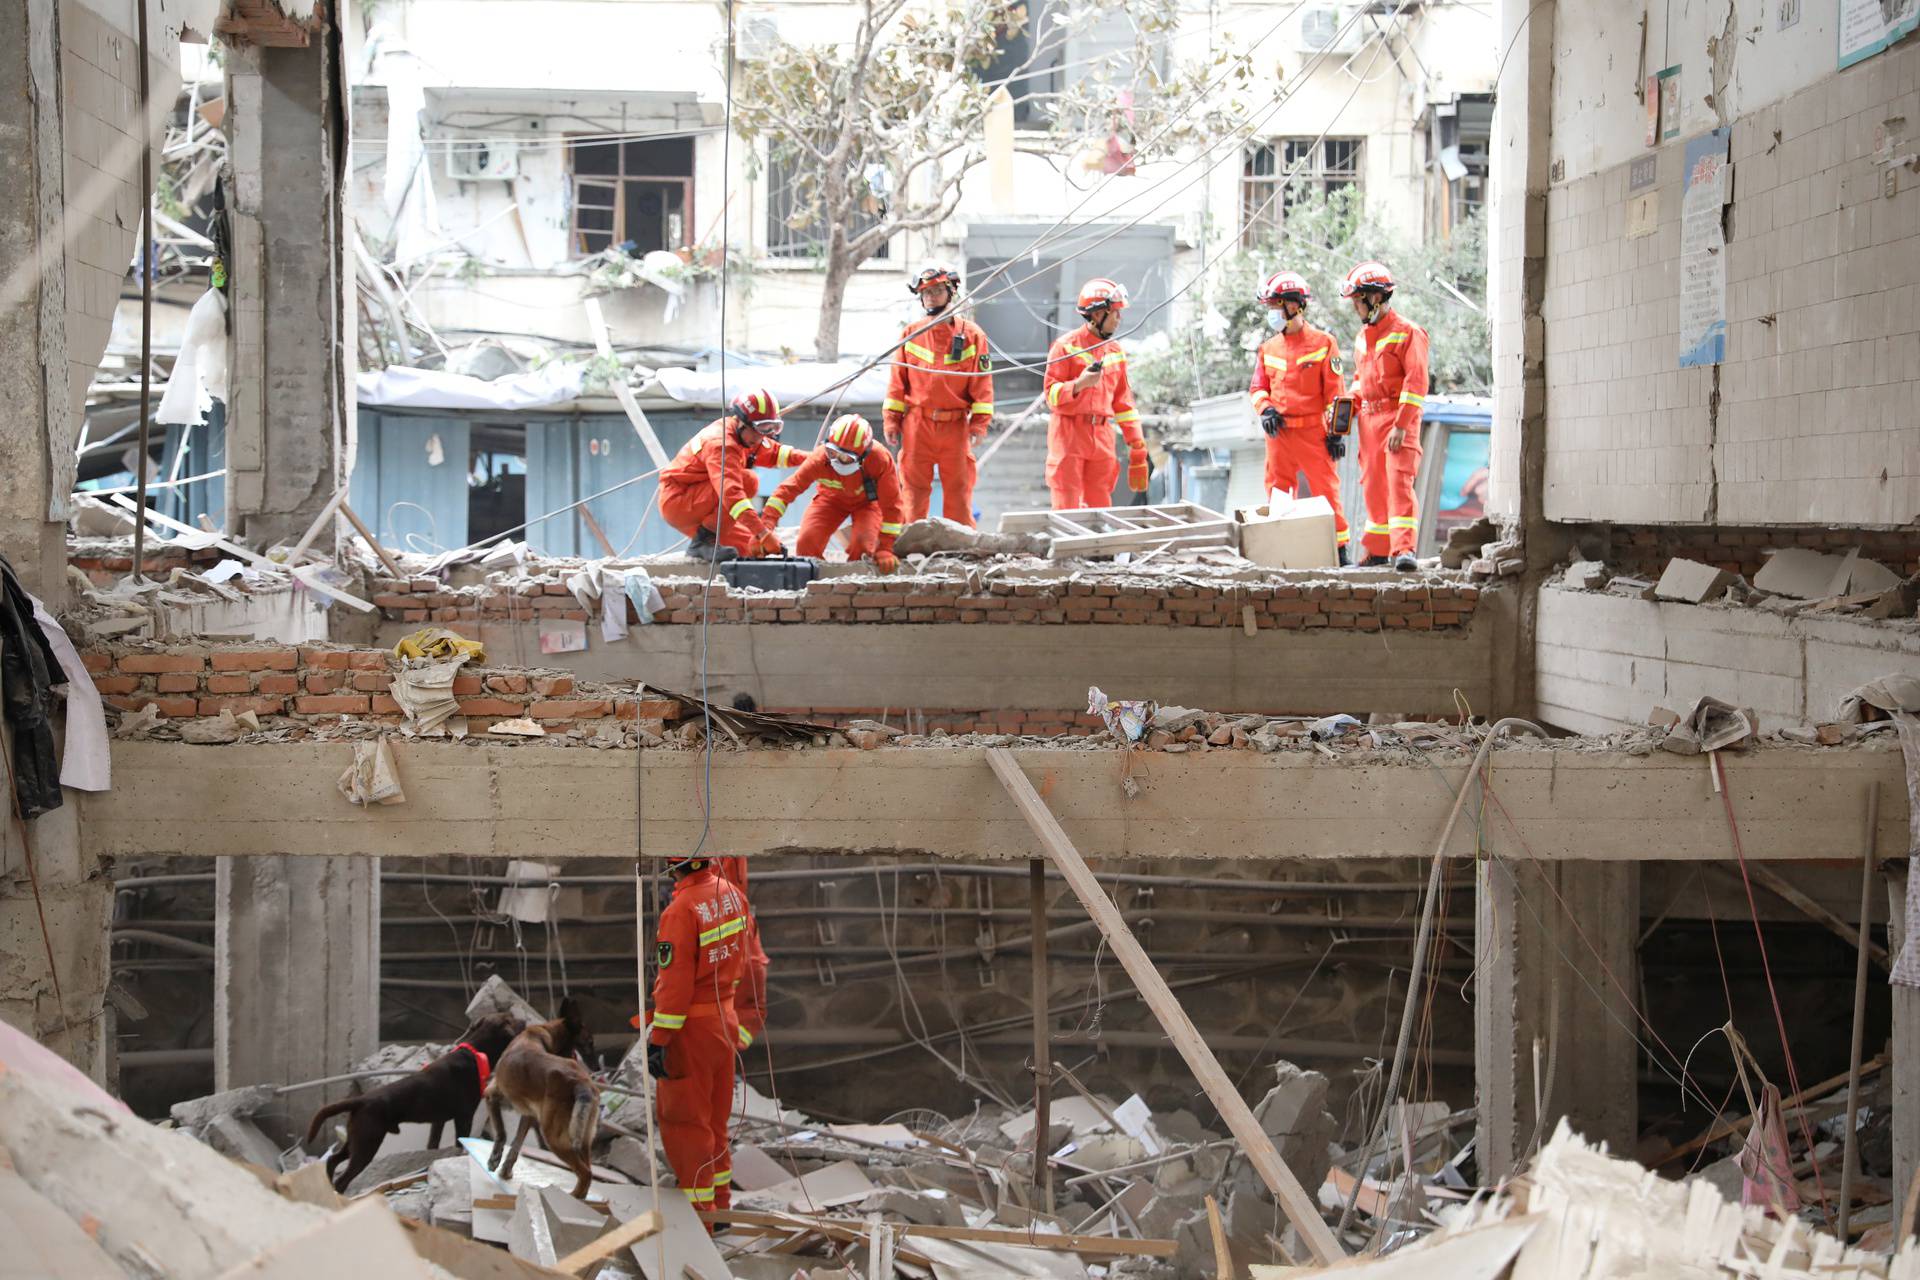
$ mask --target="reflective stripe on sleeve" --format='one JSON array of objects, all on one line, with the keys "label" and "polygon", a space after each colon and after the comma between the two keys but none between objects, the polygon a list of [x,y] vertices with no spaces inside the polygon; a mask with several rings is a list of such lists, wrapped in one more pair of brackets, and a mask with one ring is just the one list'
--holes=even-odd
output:
[{"label": "reflective stripe on sleeve", "polygon": [[970,409],[970,414],[976,416],[991,416],[994,412],[994,402],[972,402]]},{"label": "reflective stripe on sleeve", "polygon": [[787,510],[787,503],[776,495],[768,498],[765,504],[766,509],[773,512],[777,516],[784,515]]},{"label": "reflective stripe on sleeve", "polygon": [[785,445],[779,445],[776,455],[776,466],[782,467],[797,466],[804,458],[804,454],[800,451]]},{"label": "reflective stripe on sleeve", "polygon": [[1425,397],[1414,393],[1403,391],[1399,397],[1399,404],[1420,407],[1424,405]]},{"label": "reflective stripe on sleeve", "polygon": [[675,1030],[683,1028],[687,1020],[687,1014],[674,1015],[655,1012],[651,1023],[656,1028]]},{"label": "reflective stripe on sleeve", "polygon": [[729,510],[728,515],[730,519],[738,519],[744,510],[750,510],[752,505],[750,500],[743,498],[735,503]]},{"label": "reflective stripe on sleeve", "polygon": [[[742,1026],[737,1028],[737,1039],[739,1047],[746,1048],[750,1046],[753,1041],[753,1035]],[[730,1181],[730,1175],[728,1177]]]},{"label": "reflective stripe on sleeve", "polygon": [[890,412],[906,412],[909,408],[905,401],[888,397],[883,403],[883,410]]},{"label": "reflective stripe on sleeve", "polygon": [[1253,406],[1257,412],[1269,406],[1272,399],[1267,391],[1262,390],[1254,393],[1252,397]]},{"label": "reflective stripe on sleeve", "polygon": [[1137,421],[1140,417],[1140,412],[1136,409],[1129,409],[1115,415],[1114,421],[1117,423],[1127,423]]},{"label": "reflective stripe on sleeve", "polygon": [[883,522],[879,527],[879,531],[884,534],[896,536],[902,531],[902,526],[897,523]]},{"label": "reflective stripe on sleeve", "polygon": [[1056,407],[1064,391],[1069,384],[1060,381],[1048,388],[1047,396],[1050,407]]}]

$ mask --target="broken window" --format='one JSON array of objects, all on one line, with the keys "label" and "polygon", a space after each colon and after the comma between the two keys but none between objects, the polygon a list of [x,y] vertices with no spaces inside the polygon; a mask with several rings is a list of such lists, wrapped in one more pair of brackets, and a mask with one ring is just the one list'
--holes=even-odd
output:
[{"label": "broken window", "polygon": [[1281,138],[1251,145],[1246,152],[1241,183],[1243,243],[1251,245],[1272,237],[1284,223],[1287,211],[1302,200],[1328,196],[1346,188],[1363,189],[1363,138]]},{"label": "broken window", "polygon": [[692,239],[694,143],[691,138],[654,138],[604,141],[575,138],[568,144],[572,184],[570,242],[574,255],[587,256],[618,245],[634,256],[657,250],[676,250],[690,246]]},{"label": "broken window", "polygon": [[[814,206],[818,166],[808,158],[777,145],[769,147],[765,171],[767,194],[767,256],[778,258],[805,258],[824,254],[826,243],[825,227]],[[860,209],[846,230],[850,238],[880,222],[885,217],[885,169],[871,177],[869,189],[860,194]],[[884,243],[872,257],[883,260],[890,258],[890,245]]]},{"label": "broken window", "polygon": [[1489,151],[1493,104],[1491,95],[1463,95],[1454,102],[1432,105],[1425,120],[1427,151],[1427,231],[1429,238],[1445,238],[1463,221],[1479,213],[1486,203],[1490,162]]}]

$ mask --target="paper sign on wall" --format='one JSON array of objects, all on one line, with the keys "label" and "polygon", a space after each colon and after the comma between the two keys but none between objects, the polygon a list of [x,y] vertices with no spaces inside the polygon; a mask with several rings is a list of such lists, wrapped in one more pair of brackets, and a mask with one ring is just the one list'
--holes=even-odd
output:
[{"label": "paper sign on wall", "polygon": [[1839,0],[1837,66],[1842,69],[1884,50],[1898,40],[1920,28],[1920,3],[1915,0]]},{"label": "paper sign on wall", "polygon": [[1680,66],[1676,65],[1660,70],[1655,77],[1658,85],[1659,135],[1662,142],[1680,137],[1682,117]]},{"label": "paper sign on wall", "polygon": [[1653,154],[1633,159],[1629,169],[1629,192],[1625,234],[1627,238],[1640,238],[1652,234],[1657,230],[1659,218],[1659,194],[1657,189],[1658,157]]},{"label": "paper sign on wall", "polygon": [[1725,307],[1726,263],[1723,210],[1730,185],[1728,154],[1729,129],[1722,128],[1688,141],[1685,150],[1685,181],[1681,215],[1680,367],[1719,364],[1725,360],[1727,326]]}]

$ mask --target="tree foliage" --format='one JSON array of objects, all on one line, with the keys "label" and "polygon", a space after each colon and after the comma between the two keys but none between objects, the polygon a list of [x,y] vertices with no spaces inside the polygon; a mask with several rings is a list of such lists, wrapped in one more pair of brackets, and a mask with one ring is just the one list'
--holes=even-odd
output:
[{"label": "tree foliage", "polygon": [[[853,37],[838,43],[797,44],[781,40],[737,66],[734,96],[734,130],[749,143],[762,141],[789,176],[790,225],[818,237],[817,264],[826,273],[816,347],[819,359],[837,359],[842,305],[851,274],[902,232],[931,230],[956,212],[967,176],[986,159],[986,123],[997,93],[1036,101],[1049,128],[1021,136],[1020,149],[1059,155],[1115,154],[1138,162],[1176,153],[1190,142],[1232,128],[1247,107],[1239,92],[1251,75],[1251,61],[1224,44],[1202,63],[1171,67],[1163,54],[1164,37],[1178,17],[1177,0],[1066,0],[1048,5],[1036,20],[1020,0],[860,0]],[[1100,23],[1125,23],[1133,52],[1046,78],[1028,75],[1064,49],[1071,36]],[[995,62],[1024,35],[1031,51],[1016,67]]]},{"label": "tree foliage", "polygon": [[1329,196],[1302,195],[1286,210],[1282,228],[1255,247],[1226,254],[1209,269],[1207,314],[1159,348],[1144,350],[1129,363],[1135,389],[1142,402],[1157,412],[1183,410],[1199,398],[1247,390],[1255,348],[1270,335],[1267,307],[1255,300],[1254,291],[1271,272],[1287,268],[1306,277],[1314,293],[1308,321],[1337,337],[1343,353],[1351,353],[1360,321],[1338,290],[1349,268],[1366,259],[1384,260],[1396,275],[1395,309],[1429,333],[1433,391],[1440,393],[1491,394],[1491,339],[1485,307],[1487,253],[1483,218],[1477,214],[1459,224],[1448,239],[1413,244],[1386,229],[1365,210],[1358,188],[1345,188]]}]

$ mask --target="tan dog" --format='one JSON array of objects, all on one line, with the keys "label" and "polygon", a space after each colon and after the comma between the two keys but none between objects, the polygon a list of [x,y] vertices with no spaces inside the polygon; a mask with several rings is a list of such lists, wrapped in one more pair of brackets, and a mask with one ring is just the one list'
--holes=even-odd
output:
[{"label": "tan dog", "polygon": [[[493,1071],[484,1095],[495,1143],[488,1168],[509,1179],[529,1129],[537,1122],[545,1146],[578,1174],[572,1196],[584,1199],[591,1182],[590,1150],[597,1124],[598,1107],[597,1090],[585,1066],[574,1055],[592,1056],[594,1049],[591,1035],[585,1028],[578,1002],[569,996],[560,1003],[560,1018],[530,1026],[512,1040]],[[522,1118],[509,1148],[505,1141],[503,1105],[511,1106]]]}]

